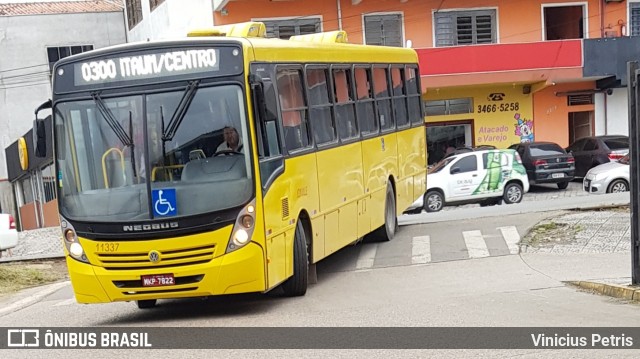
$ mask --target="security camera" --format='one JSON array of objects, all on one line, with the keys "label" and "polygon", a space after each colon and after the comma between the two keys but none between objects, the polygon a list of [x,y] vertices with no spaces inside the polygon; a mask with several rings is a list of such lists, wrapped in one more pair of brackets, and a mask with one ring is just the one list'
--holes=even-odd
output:
[{"label": "security camera", "polygon": [[606,90],[606,94],[608,95],[612,95],[613,93],[613,89],[610,88]]}]

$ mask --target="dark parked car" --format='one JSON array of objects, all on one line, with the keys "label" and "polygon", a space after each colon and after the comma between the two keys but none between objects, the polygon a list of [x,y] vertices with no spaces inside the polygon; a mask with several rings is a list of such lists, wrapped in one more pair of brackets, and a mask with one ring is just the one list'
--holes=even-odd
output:
[{"label": "dark parked car", "polygon": [[605,163],[623,158],[629,151],[629,140],[628,136],[616,135],[610,135],[606,136],[600,136],[584,137],[577,140],[566,149],[569,152],[575,157],[576,177],[584,177],[589,170],[594,167]]},{"label": "dark parked car", "polygon": [[559,189],[566,189],[570,181],[573,180],[575,171],[575,161],[572,155],[566,152],[562,147],[555,143],[549,142],[531,142],[527,143],[514,144],[508,148],[514,149],[519,153],[526,170],[530,184],[543,184],[556,183]]}]

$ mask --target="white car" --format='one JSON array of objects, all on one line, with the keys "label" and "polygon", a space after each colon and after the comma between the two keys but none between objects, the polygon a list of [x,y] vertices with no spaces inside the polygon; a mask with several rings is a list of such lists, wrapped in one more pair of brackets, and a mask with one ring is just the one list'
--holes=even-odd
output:
[{"label": "white car", "polygon": [[588,171],[583,180],[583,186],[584,190],[592,194],[598,194],[624,192],[629,191],[629,173],[630,165],[629,154],[617,161],[605,163],[592,168]]},{"label": "white car", "polygon": [[15,221],[12,215],[8,214],[0,213],[0,251],[10,249],[16,246],[18,242],[18,233],[16,229]]},{"label": "white car", "polygon": [[478,150],[456,154],[445,158],[429,169],[427,177],[427,191],[422,197],[415,201],[406,213],[420,213],[423,208],[428,212],[438,212],[446,205],[456,205],[472,203],[478,203],[482,206],[497,204],[504,202],[508,204],[521,202],[523,196],[529,189],[529,182],[519,154],[513,149],[493,149],[491,150]]}]

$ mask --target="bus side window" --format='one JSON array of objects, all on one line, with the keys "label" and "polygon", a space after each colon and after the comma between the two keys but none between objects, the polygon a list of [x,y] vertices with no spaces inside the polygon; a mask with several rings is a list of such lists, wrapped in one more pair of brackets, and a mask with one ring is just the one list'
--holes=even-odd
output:
[{"label": "bus side window", "polygon": [[358,121],[362,134],[365,135],[377,133],[378,129],[378,121],[376,121],[371,82],[371,72],[370,68],[362,67],[355,67],[355,79],[357,103],[356,105]]},{"label": "bus side window", "polygon": [[321,144],[333,142],[337,139],[335,125],[331,110],[331,102],[329,97],[328,74],[328,70],[325,66],[324,68],[307,68],[306,72],[307,80],[307,87],[309,103],[309,115],[313,133],[316,144]]},{"label": "bus side window", "polygon": [[294,151],[298,149],[309,147],[312,143],[310,139],[306,105],[303,90],[301,69],[279,68],[277,71],[277,84],[279,96],[279,100],[282,113],[282,118],[285,144],[288,151]]},{"label": "bus side window", "polygon": [[422,113],[422,105],[419,84],[418,72],[416,67],[407,66],[405,74],[406,76],[407,101],[408,107],[408,114],[412,124],[416,125],[419,124],[424,124],[424,119]]},{"label": "bus side window", "polygon": [[348,139],[358,137],[359,135],[358,129],[355,116],[352,89],[352,84],[351,69],[343,68],[332,68],[333,78],[333,90],[335,98],[335,106],[334,108],[340,139]]},{"label": "bus side window", "polygon": [[263,126],[263,142],[264,150],[263,152],[265,157],[275,157],[281,155],[280,144],[277,127],[277,103],[275,95],[275,88],[271,82],[264,82],[264,94],[266,115]]},{"label": "bus side window", "polygon": [[373,71],[374,76],[373,80],[374,90],[378,112],[378,118],[381,130],[388,130],[395,127],[395,122],[393,118],[391,104],[391,99],[388,82],[388,70],[386,67],[376,66]]},{"label": "bus side window", "polygon": [[409,118],[407,114],[406,93],[404,83],[405,76],[405,72],[403,68],[392,67],[391,72],[392,85],[393,97],[393,105],[394,113],[396,121],[398,127],[404,127],[409,125]]},{"label": "bus side window", "polygon": [[[267,78],[262,81],[262,86],[252,87],[254,91],[262,91],[254,94],[256,102],[255,104],[257,112],[256,117],[257,121],[257,142],[259,158],[260,176],[263,189],[266,189],[274,178],[274,175],[283,169],[284,161],[282,155],[279,131],[280,131],[277,113],[277,98],[275,92],[275,87],[271,80]],[[260,103],[261,98],[264,102],[264,108],[260,108]]]}]

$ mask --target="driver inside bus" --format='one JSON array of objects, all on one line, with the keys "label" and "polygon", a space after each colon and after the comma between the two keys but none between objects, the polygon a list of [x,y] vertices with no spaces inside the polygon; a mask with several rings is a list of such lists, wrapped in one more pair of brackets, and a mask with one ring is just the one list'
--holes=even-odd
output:
[{"label": "driver inside bus", "polygon": [[227,126],[223,128],[223,133],[224,141],[216,148],[216,153],[223,152],[230,152],[228,151],[237,152],[243,152],[243,145],[241,140],[237,131],[234,127]]}]

